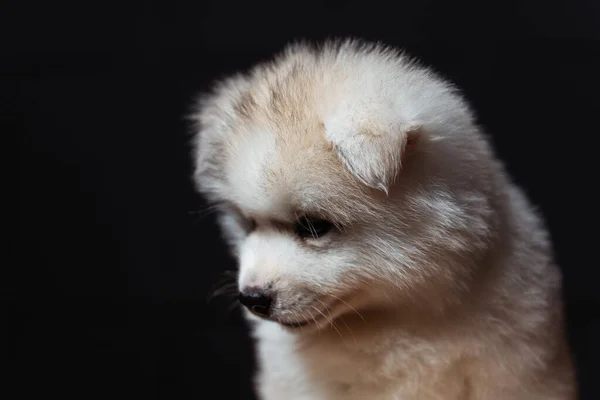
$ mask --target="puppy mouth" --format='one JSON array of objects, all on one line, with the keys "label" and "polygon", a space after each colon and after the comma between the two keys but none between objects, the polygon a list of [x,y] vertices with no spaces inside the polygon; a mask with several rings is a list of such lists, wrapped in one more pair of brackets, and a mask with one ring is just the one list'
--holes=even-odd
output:
[{"label": "puppy mouth", "polygon": [[[273,320],[286,328],[295,329],[302,328],[310,326],[318,326],[325,322],[331,322],[331,313],[329,310],[330,306],[326,306],[325,310],[314,310],[317,311],[316,315],[313,313],[309,313],[311,318],[306,318],[306,315],[300,315],[303,318],[295,317],[291,320],[288,318],[277,318]],[[325,313],[330,314],[329,318]]]},{"label": "puppy mouth", "polygon": [[[317,307],[309,304],[305,306],[303,311],[295,311],[282,308],[277,308],[271,313],[257,311],[254,307],[246,307],[251,314],[260,319],[276,323],[287,329],[297,329],[309,327],[320,327],[326,324],[333,324],[333,320],[335,320],[339,310],[334,306],[338,303],[334,301],[327,304],[321,301],[322,307]],[[314,311],[310,312],[311,307]]]},{"label": "puppy mouth", "polygon": [[286,327],[294,329],[299,328],[301,328],[315,323],[315,321],[309,320],[302,320],[304,321],[294,322],[290,322],[278,321],[279,323],[280,324]]},{"label": "puppy mouth", "polygon": [[257,312],[252,308],[248,308],[251,314],[260,319],[277,323],[287,328],[295,329],[317,324],[324,318],[316,318],[312,317],[307,319],[303,319],[295,318],[292,321],[288,318],[282,318],[271,316],[266,316],[262,313]]}]

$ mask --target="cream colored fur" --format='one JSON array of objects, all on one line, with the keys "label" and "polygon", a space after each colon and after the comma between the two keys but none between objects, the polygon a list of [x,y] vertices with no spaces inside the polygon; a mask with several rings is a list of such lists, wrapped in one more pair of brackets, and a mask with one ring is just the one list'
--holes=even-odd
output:
[{"label": "cream colored fur", "polygon": [[[291,46],[276,59],[220,82],[212,92],[202,97],[193,116],[196,122],[195,180],[201,192],[220,209],[220,220],[225,236],[239,260],[239,287],[271,287],[277,294],[272,322],[251,316],[260,368],[256,378],[257,393],[264,400],[394,399],[398,400],[453,399],[561,400],[575,399],[574,373],[563,330],[560,271],[554,263],[547,230],[520,189],[513,184],[476,123],[468,106],[451,85],[400,53],[386,47],[351,40],[328,43],[318,48],[300,44]],[[333,222],[339,228],[318,239],[298,239],[291,228],[300,215],[316,216]],[[278,324],[309,321],[310,325],[294,329]]]}]

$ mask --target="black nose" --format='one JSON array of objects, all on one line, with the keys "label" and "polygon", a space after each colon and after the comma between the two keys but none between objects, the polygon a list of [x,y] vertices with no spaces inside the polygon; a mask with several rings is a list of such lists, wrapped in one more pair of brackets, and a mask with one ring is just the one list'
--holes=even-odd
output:
[{"label": "black nose", "polygon": [[246,289],[239,293],[239,301],[251,311],[259,316],[264,317],[268,317],[270,314],[271,307],[273,300],[272,296],[268,293],[263,290],[258,289],[254,288],[249,288],[251,289]]}]

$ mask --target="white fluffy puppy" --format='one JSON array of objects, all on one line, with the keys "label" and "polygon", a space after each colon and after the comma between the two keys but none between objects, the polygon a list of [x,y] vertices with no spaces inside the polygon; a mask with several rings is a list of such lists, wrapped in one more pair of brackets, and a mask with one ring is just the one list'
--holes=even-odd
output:
[{"label": "white fluffy puppy", "polygon": [[513,184],[476,123],[468,106],[452,86],[400,53],[383,46],[349,40],[320,46],[292,45],[276,59],[220,82],[213,92],[202,97],[195,112],[195,181],[209,202],[219,206],[221,227],[239,262],[240,301],[246,306],[256,339],[260,370],[255,384],[261,400],[386,399],[407,400],[442,399],[563,400],[575,398],[575,378],[564,334],[560,271],[554,263],[547,230],[522,192]]}]

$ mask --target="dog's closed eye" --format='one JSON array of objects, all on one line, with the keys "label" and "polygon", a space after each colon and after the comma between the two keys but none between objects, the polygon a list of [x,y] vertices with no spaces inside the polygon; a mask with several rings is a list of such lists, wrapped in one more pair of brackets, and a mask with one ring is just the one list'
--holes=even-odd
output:
[{"label": "dog's closed eye", "polygon": [[331,222],[321,219],[304,216],[299,219],[295,226],[294,230],[297,235],[302,238],[308,238],[317,239],[322,237],[329,233],[333,227],[333,225]]},{"label": "dog's closed eye", "polygon": [[246,230],[246,232],[250,233],[254,231],[257,227],[257,222],[253,218],[249,218],[243,217],[244,227]]}]

